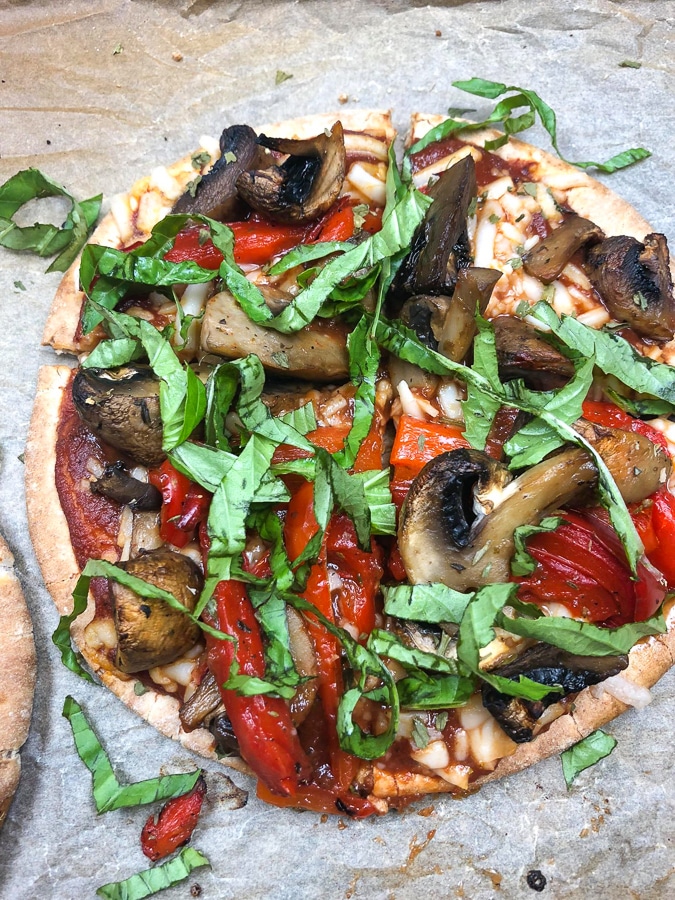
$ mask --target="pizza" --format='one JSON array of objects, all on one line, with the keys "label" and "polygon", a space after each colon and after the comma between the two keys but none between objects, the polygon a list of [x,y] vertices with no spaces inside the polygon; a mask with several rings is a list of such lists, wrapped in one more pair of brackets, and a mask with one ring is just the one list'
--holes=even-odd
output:
[{"label": "pizza", "polygon": [[4,540],[0,536],[0,644],[4,661],[0,684],[0,828],[4,822],[18,785],[21,771],[20,750],[27,738],[30,722],[36,673],[36,661],[31,621],[19,582],[14,572],[14,559]]},{"label": "pizza", "polygon": [[117,199],[58,290],[45,331],[45,343],[78,356],[77,363],[42,369],[26,455],[29,521],[43,576],[76,646],[99,680],[152,725],[191,749],[257,776],[259,796],[273,804],[365,817],[437,792],[462,794],[576,744],[628,708],[649,702],[649,689],[673,663],[670,542],[675,534],[675,498],[668,489],[675,439],[668,416],[675,406],[675,305],[667,243],[629,205],[578,169],[522,141],[485,129],[443,133],[443,117],[414,116],[401,170],[392,151],[394,133],[388,113],[345,111],[262,127],[232,126],[173,166],[158,168]]}]

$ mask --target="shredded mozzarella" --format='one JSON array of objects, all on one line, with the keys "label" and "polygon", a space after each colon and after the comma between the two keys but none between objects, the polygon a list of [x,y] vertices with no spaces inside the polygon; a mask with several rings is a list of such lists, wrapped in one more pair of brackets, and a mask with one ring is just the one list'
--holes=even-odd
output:
[{"label": "shredded mozzarella", "polygon": [[435,740],[430,742],[425,748],[412,750],[410,754],[415,761],[434,770],[444,769],[450,762],[450,757],[448,748],[443,740]]}]

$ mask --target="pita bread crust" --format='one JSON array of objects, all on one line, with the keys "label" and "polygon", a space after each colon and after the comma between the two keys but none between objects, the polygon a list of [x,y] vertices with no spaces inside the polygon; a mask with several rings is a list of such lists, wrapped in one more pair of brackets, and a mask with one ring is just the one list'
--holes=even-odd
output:
[{"label": "pita bread crust", "polygon": [[[152,195],[152,225],[170,212],[176,199],[184,192],[189,182],[198,174],[205,174],[217,157],[200,170],[195,169],[191,160],[199,149],[166,168],[169,178],[160,180],[152,175],[139,179],[127,194],[117,198],[116,214],[108,213],[99,224],[88,242],[118,248],[127,244],[132,240],[146,240],[151,229],[130,231],[123,235],[119,224],[127,214],[131,222],[131,209],[137,209],[144,198]],[[42,336],[42,343],[60,351],[79,353],[91,350],[100,341],[101,333],[97,331],[75,340],[84,294],[79,289],[80,254],[64,275],[57,290]],[[255,130],[279,137],[304,139],[311,137],[330,127],[340,118],[346,131],[360,132],[390,143],[394,139],[395,133],[389,111],[363,110],[345,110],[334,113],[311,115],[264,125]],[[176,195],[168,196],[162,192],[162,186],[167,180],[176,184]]]},{"label": "pita bread crust", "polygon": [[27,739],[30,723],[36,674],[36,659],[31,620],[20,585],[13,568],[14,559],[4,540],[0,536],[0,657],[2,664],[0,671],[0,827],[4,821],[19,780],[20,770],[19,750]]}]

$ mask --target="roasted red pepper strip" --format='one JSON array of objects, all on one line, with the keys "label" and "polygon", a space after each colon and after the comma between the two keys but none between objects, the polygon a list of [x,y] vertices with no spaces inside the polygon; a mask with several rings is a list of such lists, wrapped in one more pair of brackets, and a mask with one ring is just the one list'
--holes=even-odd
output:
[{"label": "roasted red pepper strip", "polygon": [[650,561],[665,577],[670,588],[675,587],[675,498],[666,488],[653,495],[652,500],[652,519],[653,527],[658,546],[651,551],[647,550],[647,554]]},{"label": "roasted red pepper strip", "polygon": [[156,821],[152,814],[146,822],[141,833],[141,847],[143,852],[151,861],[155,862],[169,855],[189,841],[197,823],[207,789],[204,777],[200,776],[195,786],[190,792],[170,800],[163,806]]},{"label": "roasted red pepper strip", "polygon": [[414,472],[419,472],[427,462],[444,452],[470,446],[463,436],[461,428],[441,423],[429,422],[407,415],[401,415],[390,459],[391,464],[395,466],[403,466]]},{"label": "roasted red pepper strip", "polygon": [[657,610],[665,595],[665,585],[651,568],[642,563],[638,567],[638,582],[632,580],[619,539],[605,520],[601,512],[587,511],[582,514],[565,511],[564,516],[565,522],[553,532],[536,534],[526,542],[528,551],[537,562],[537,567],[531,575],[521,579],[518,594],[521,599],[538,604],[562,603],[572,612],[588,621],[613,626],[646,619]]},{"label": "roasted red pepper strip", "polygon": [[172,248],[165,254],[164,259],[171,262],[177,263],[192,261],[206,269],[217,270],[223,260],[223,255],[214,245],[209,235],[209,230],[204,225],[192,224],[182,229],[175,238]]},{"label": "roasted red pepper strip", "polygon": [[383,573],[382,560],[382,553],[379,547],[374,548],[373,552],[366,552],[359,547],[353,523],[345,514],[339,514],[332,517],[325,537],[328,568],[335,570],[341,581],[341,586],[338,592],[338,605],[342,619],[337,623],[344,627],[348,625],[354,637],[361,639],[367,637],[375,626],[377,609],[375,599]]},{"label": "roasted red pepper strip", "polygon": [[593,423],[641,434],[667,451],[668,447],[666,439],[662,433],[645,422],[626,413],[613,403],[594,401],[584,401],[582,406],[583,418]]},{"label": "roasted red pepper strip", "polygon": [[[337,712],[340,699],[343,693],[343,682],[339,642],[318,623],[308,620],[308,627],[314,644],[319,666],[319,695],[323,709],[329,746],[332,773],[339,789],[348,789],[358,768],[358,760],[340,749],[337,731]],[[304,483],[290,501],[284,527],[284,540],[289,557],[292,561],[303,551],[318,527],[313,511],[313,483]],[[334,618],[326,557],[325,546],[318,562],[312,566],[303,597],[311,603],[331,622]]]},{"label": "roasted red pepper strip", "polygon": [[241,696],[235,691],[221,687],[229,677],[232,662],[236,660],[240,674],[265,678],[265,665],[261,632],[244,584],[237,581],[221,581],[213,592],[217,608],[219,629],[235,638],[236,642],[216,639],[206,634],[209,667],[219,685],[226,711],[239,745],[241,755],[258,777],[272,793],[291,798],[297,794],[300,783],[311,778],[311,767],[291,720],[289,705],[282,699],[267,695]]},{"label": "roasted red pepper strip", "polygon": [[160,516],[160,535],[164,541],[181,548],[194,539],[196,527],[207,518],[211,495],[203,488],[175,469],[169,461],[165,460],[160,467],[149,471],[149,481],[161,491],[163,500]]}]

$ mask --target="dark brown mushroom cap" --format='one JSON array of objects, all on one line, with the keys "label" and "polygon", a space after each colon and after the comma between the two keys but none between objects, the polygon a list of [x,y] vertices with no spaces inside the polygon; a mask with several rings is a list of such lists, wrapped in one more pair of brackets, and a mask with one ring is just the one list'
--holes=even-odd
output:
[{"label": "dark brown mushroom cap", "polygon": [[483,705],[497,720],[506,733],[517,743],[531,741],[538,721],[548,707],[569,694],[578,692],[624,670],[628,664],[628,657],[624,655],[616,656],[592,657],[578,656],[544,643],[539,643],[527,649],[514,661],[490,670],[490,673],[517,681],[522,675],[540,684],[562,687],[563,692],[553,692],[536,701],[513,697],[500,692],[485,682],[482,688]]},{"label": "dark brown mushroom cap", "polygon": [[470,204],[477,190],[474,158],[469,154],[440,175],[439,179],[428,191],[434,202],[429,207],[411,242],[411,248],[399,271],[391,292],[392,299],[419,294],[452,295],[457,279],[458,270],[469,265],[471,260],[467,229],[467,217]]},{"label": "dark brown mushroom cap", "polygon": [[194,190],[189,189],[177,200],[171,212],[175,214],[199,214],[222,220],[229,217],[238,201],[236,181],[243,172],[259,163],[261,154],[256,134],[248,125],[235,125],[227,128],[221,133],[220,144],[221,155],[209,172],[202,176]]},{"label": "dark brown mushroom cap", "polygon": [[523,267],[527,273],[539,279],[546,284],[552,283],[561,273],[575,252],[587,243],[601,241],[604,237],[603,231],[591,221],[574,214],[567,216],[561,225],[556,228],[545,238],[522,256]]},{"label": "dark brown mushroom cap", "polygon": [[456,285],[444,320],[438,334],[438,351],[448,358],[456,362],[462,362],[470,351],[477,328],[476,323],[476,313],[485,314],[493,290],[502,273],[494,269],[475,267],[469,267],[458,270]]},{"label": "dark brown mushroom cap", "polygon": [[669,263],[669,254],[666,239],[662,234],[652,233],[647,235],[642,243],[630,236],[611,237],[587,250],[586,265],[589,277],[608,310],[615,319],[625,322],[638,334],[649,339],[661,341],[671,340],[675,333],[675,301]]},{"label": "dark brown mushroom cap", "polygon": [[422,343],[435,351],[438,347],[438,339],[452,300],[448,296],[417,295],[406,300],[401,309],[400,316],[401,321],[414,332]]},{"label": "dark brown mushroom cap", "polygon": [[160,491],[153,485],[130,476],[128,469],[122,461],[118,461],[112,464],[106,465],[102,474],[92,483],[90,488],[93,493],[100,494],[119,503],[140,511],[159,510],[162,504],[162,496]]},{"label": "dark brown mushroom cap", "polygon": [[[196,644],[201,630],[182,612],[171,607],[163,600],[142,597],[123,585],[110,580],[110,589],[113,617],[118,638],[116,665],[122,672],[132,673],[167,664],[175,660]],[[195,563],[185,555],[163,548],[140,555],[136,558],[120,565],[126,572],[170,593],[191,612],[194,608],[203,584],[203,578]]]},{"label": "dark brown mushroom cap", "polygon": [[554,347],[533,327],[521,319],[511,316],[499,316],[491,321],[494,331],[500,379],[504,381],[523,379],[526,385],[533,390],[555,390],[564,386],[574,376],[574,367],[572,362]]},{"label": "dark brown mushroom cap", "polygon": [[149,366],[131,364],[111,369],[80,368],[73,381],[72,392],[74,404],[80,417],[93,433],[106,443],[122,451],[136,461],[147,466],[155,466],[161,463],[166,456],[162,448],[162,424],[160,412],[159,393],[160,382]]},{"label": "dark brown mushroom cap", "polygon": [[279,222],[301,224],[315,219],[332,206],[339,196],[344,180],[346,169],[346,156],[342,124],[338,120],[329,133],[322,133],[314,138],[303,140],[272,138],[262,135],[258,138],[259,144],[269,149],[288,155],[283,163],[266,168],[241,173],[237,181],[237,192],[252,208]]}]

